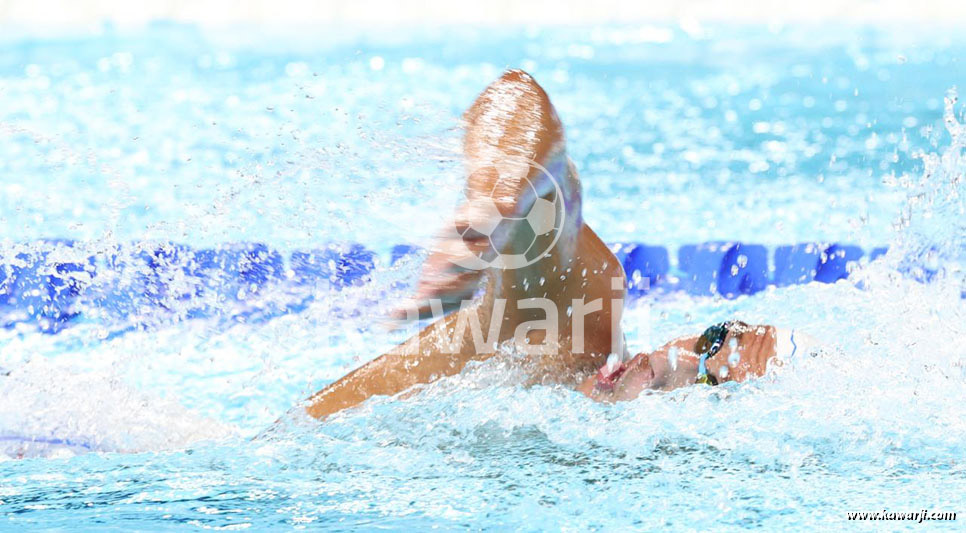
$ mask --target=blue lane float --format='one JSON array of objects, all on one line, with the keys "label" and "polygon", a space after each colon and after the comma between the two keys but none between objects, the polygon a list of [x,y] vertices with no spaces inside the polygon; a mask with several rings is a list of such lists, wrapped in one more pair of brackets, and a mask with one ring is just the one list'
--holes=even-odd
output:
[{"label": "blue lane float", "polygon": [[774,254],[774,265],[773,284],[780,287],[790,285],[808,283],[814,280],[820,260],[822,251],[820,247],[812,243],[776,247]]},{"label": "blue lane float", "polygon": [[186,246],[172,243],[153,243],[145,242],[122,246],[114,246],[100,253],[97,283],[81,295],[81,300],[97,312],[97,318],[107,319],[114,317],[137,317],[146,316],[159,311],[174,312],[178,301],[187,302],[200,295],[200,291],[190,280],[195,251]]},{"label": "blue lane float", "polygon": [[78,257],[73,249],[74,242],[66,240],[46,240],[37,242],[31,250],[18,252],[0,266],[0,323],[8,327],[19,322],[32,322],[41,330],[48,333],[57,333],[81,313],[75,302],[84,288],[96,274],[95,257]]},{"label": "blue lane float", "polygon": [[656,287],[665,282],[670,271],[670,261],[667,249],[659,246],[653,246],[637,243],[630,243],[626,244],[618,244],[610,247],[621,262],[628,280],[628,293],[633,296],[647,294],[652,287]]},{"label": "blue lane float", "polygon": [[863,255],[863,251],[857,246],[835,244],[825,249],[816,268],[815,281],[826,283],[833,283],[837,281],[848,277],[850,265],[860,260]]},{"label": "blue lane float", "polygon": [[680,247],[678,251],[679,289],[698,296],[710,296],[715,294],[720,270],[729,246],[727,243],[713,242],[694,245],[685,245]]},{"label": "blue lane float", "polygon": [[422,252],[422,248],[414,245],[404,244],[396,245],[391,249],[390,258],[390,265],[395,265],[400,260],[410,256],[416,255]]},{"label": "blue lane float", "polygon": [[[67,240],[46,240],[24,245],[0,255],[0,325],[32,324],[45,333],[55,333],[71,323],[85,319],[129,319],[141,326],[150,325],[152,317],[176,320],[206,316],[236,316],[255,320],[304,309],[308,301],[325,293],[367,284],[376,268],[389,268],[408,257],[419,258],[423,249],[409,244],[394,245],[385,260],[359,243],[331,244],[317,249],[293,251],[287,258],[264,243],[235,243],[199,249],[173,243],[136,243],[93,252]],[[698,296],[719,296],[730,298],[754,294],[770,287],[816,282],[832,283],[847,278],[855,262],[881,257],[887,248],[874,248],[867,254],[857,246],[836,243],[825,245],[806,243],[769,248],[753,243],[715,242],[681,246],[676,252],[676,265],[671,262],[672,253],[665,247],[632,242],[611,244],[628,277],[629,299],[652,293],[681,291]],[[280,294],[295,295],[288,301],[279,301]]]},{"label": "blue lane float", "polygon": [[716,288],[718,293],[727,298],[734,298],[741,295],[749,295],[764,290],[769,284],[768,250],[762,245],[736,243],[727,248],[719,268]]},{"label": "blue lane float", "polygon": [[376,264],[376,254],[359,244],[352,244],[348,246],[331,245],[323,249],[293,252],[291,258],[291,269],[297,282],[302,283],[315,283],[321,280],[327,282],[334,288],[340,289],[352,285],[360,285],[366,282]]},{"label": "blue lane float", "polygon": [[215,293],[237,301],[245,301],[255,297],[267,286],[279,282],[282,278],[284,271],[284,262],[281,254],[262,243],[234,243],[211,249],[203,249],[195,252],[189,267],[190,274],[194,279],[205,280],[208,289]]}]

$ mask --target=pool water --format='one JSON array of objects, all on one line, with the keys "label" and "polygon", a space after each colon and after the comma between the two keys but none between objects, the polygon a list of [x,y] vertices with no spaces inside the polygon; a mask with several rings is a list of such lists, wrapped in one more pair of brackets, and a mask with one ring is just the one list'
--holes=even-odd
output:
[{"label": "pool water", "polygon": [[[403,33],[219,30],[159,22],[135,33],[106,27],[98,34],[33,37],[10,30],[0,38],[0,262],[10,266],[39,249],[69,256],[89,291],[63,323],[10,319],[0,334],[0,458],[0,528],[118,529],[324,527],[334,529],[694,529],[754,527],[808,531],[847,528],[846,511],[962,511],[966,486],[966,282],[966,130],[952,88],[966,78],[966,41],[953,31],[837,26],[678,26],[428,31]],[[583,179],[585,219],[608,242],[644,242],[674,250],[694,242],[741,241],[775,247],[805,242],[890,248],[886,256],[857,263],[846,280],[769,288],[737,299],[672,292],[635,299],[624,318],[631,349],[646,349],[728,318],[794,327],[824,341],[822,355],[796,359],[773,375],[739,386],[687,389],[601,406],[564,387],[526,386],[504,361],[492,361],[428,386],[404,401],[381,398],[319,424],[287,412],[304,397],[403,339],[406,332],[387,332],[380,317],[415,279],[419,257],[390,264],[393,245],[423,245],[450,211],[461,186],[458,118],[477,93],[507,66],[526,68],[547,89],[567,129],[569,151]],[[196,249],[260,242],[280,255],[287,282],[259,287],[211,269],[203,277],[219,290],[203,291],[172,274],[161,297],[138,299],[151,289],[134,257],[178,257],[171,244]],[[337,279],[298,284],[292,253],[327,245],[371,250],[372,275],[338,287]]]}]

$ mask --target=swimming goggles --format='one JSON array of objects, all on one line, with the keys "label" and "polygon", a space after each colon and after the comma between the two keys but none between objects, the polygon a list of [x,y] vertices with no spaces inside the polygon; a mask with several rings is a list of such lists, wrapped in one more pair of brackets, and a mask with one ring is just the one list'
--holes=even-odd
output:
[{"label": "swimming goggles", "polygon": [[695,382],[697,384],[717,385],[719,380],[713,375],[708,373],[706,364],[706,360],[714,356],[720,351],[729,332],[737,324],[743,324],[737,321],[721,322],[706,329],[704,333],[698,338],[695,344],[694,352],[699,355],[697,375]]}]

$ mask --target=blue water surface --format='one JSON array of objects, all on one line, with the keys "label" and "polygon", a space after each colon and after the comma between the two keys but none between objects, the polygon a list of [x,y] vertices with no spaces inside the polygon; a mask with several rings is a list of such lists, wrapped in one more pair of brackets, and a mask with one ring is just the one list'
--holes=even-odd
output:
[{"label": "blue water surface", "polygon": [[[966,511],[966,351],[963,271],[966,266],[966,134],[950,89],[966,78],[966,41],[952,29],[837,26],[638,26],[380,31],[329,28],[280,32],[248,27],[216,29],[160,22],[141,29],[40,37],[13,28],[0,36],[0,254],[4,266],[59,239],[70,262],[99,264],[96,279],[70,274],[95,288],[77,320],[55,333],[28,321],[12,321],[0,334],[0,527],[108,530],[324,528],[330,529],[671,530],[759,528],[809,531],[847,528],[846,511]],[[381,326],[382,313],[413,283],[419,257],[389,265],[394,244],[424,245],[451,210],[461,184],[459,115],[505,67],[524,67],[547,89],[566,128],[570,154],[582,176],[586,220],[607,242],[644,242],[669,248],[712,241],[742,241],[774,246],[808,242],[889,246],[889,253],[837,283],[777,286],[734,299],[679,293],[636,300],[624,320],[632,349],[646,349],[728,318],[789,326],[821,339],[824,348],[750,384],[649,395],[620,405],[596,405],[563,386],[527,386],[507,358],[478,365],[399,400],[380,398],[321,423],[284,415],[301,399],[406,337]],[[345,285],[280,283],[261,290],[210,269],[203,277],[220,290],[200,291],[174,274],[150,302],[133,297],[153,290],[133,258],[173,243],[200,250],[239,242],[262,243],[286,257],[277,275],[292,280],[292,251],[358,244],[375,253],[371,278]]]}]

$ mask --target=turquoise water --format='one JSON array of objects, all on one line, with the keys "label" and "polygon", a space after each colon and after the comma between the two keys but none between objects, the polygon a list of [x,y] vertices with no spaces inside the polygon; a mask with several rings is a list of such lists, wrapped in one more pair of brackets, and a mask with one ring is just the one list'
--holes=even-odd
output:
[{"label": "turquoise water", "polygon": [[[35,38],[13,31],[0,38],[0,246],[6,263],[44,238],[73,239],[77,255],[107,261],[120,244],[172,241],[198,247],[241,241],[263,242],[285,252],[332,241],[360,243],[380,254],[372,282],[338,291],[308,287],[314,297],[293,308],[289,287],[258,296],[283,310],[241,321],[182,313],[138,327],[94,315],[52,336],[22,323],[0,331],[0,427],[5,434],[59,441],[16,450],[28,459],[0,461],[0,528],[47,527],[109,529],[326,527],[330,528],[669,529],[761,527],[803,530],[846,528],[846,511],[960,511],[966,486],[966,356],[964,146],[960,105],[944,105],[947,91],[965,78],[963,39],[951,32],[844,27],[668,27],[435,32],[271,34],[246,28],[219,31],[158,23],[138,33],[107,28],[98,35]],[[279,427],[265,431],[302,398],[403,338],[386,332],[376,319],[417,273],[414,262],[388,267],[388,249],[398,243],[422,244],[450,210],[460,184],[457,119],[476,94],[506,66],[525,67],[546,87],[560,113],[584,184],[586,220],[609,242],[640,241],[668,246],[724,239],[760,243],[841,242],[890,247],[890,253],[839,283],[792,286],[732,300],[678,294],[635,302],[625,318],[631,347],[641,350],[729,317],[793,326],[825,341],[825,354],[795,361],[780,373],[739,387],[687,389],[613,406],[593,404],[563,387],[525,387],[503,362],[493,362],[427,387],[405,401],[379,399],[321,424],[290,417]],[[95,286],[124,285],[138,275],[119,262]]]}]

